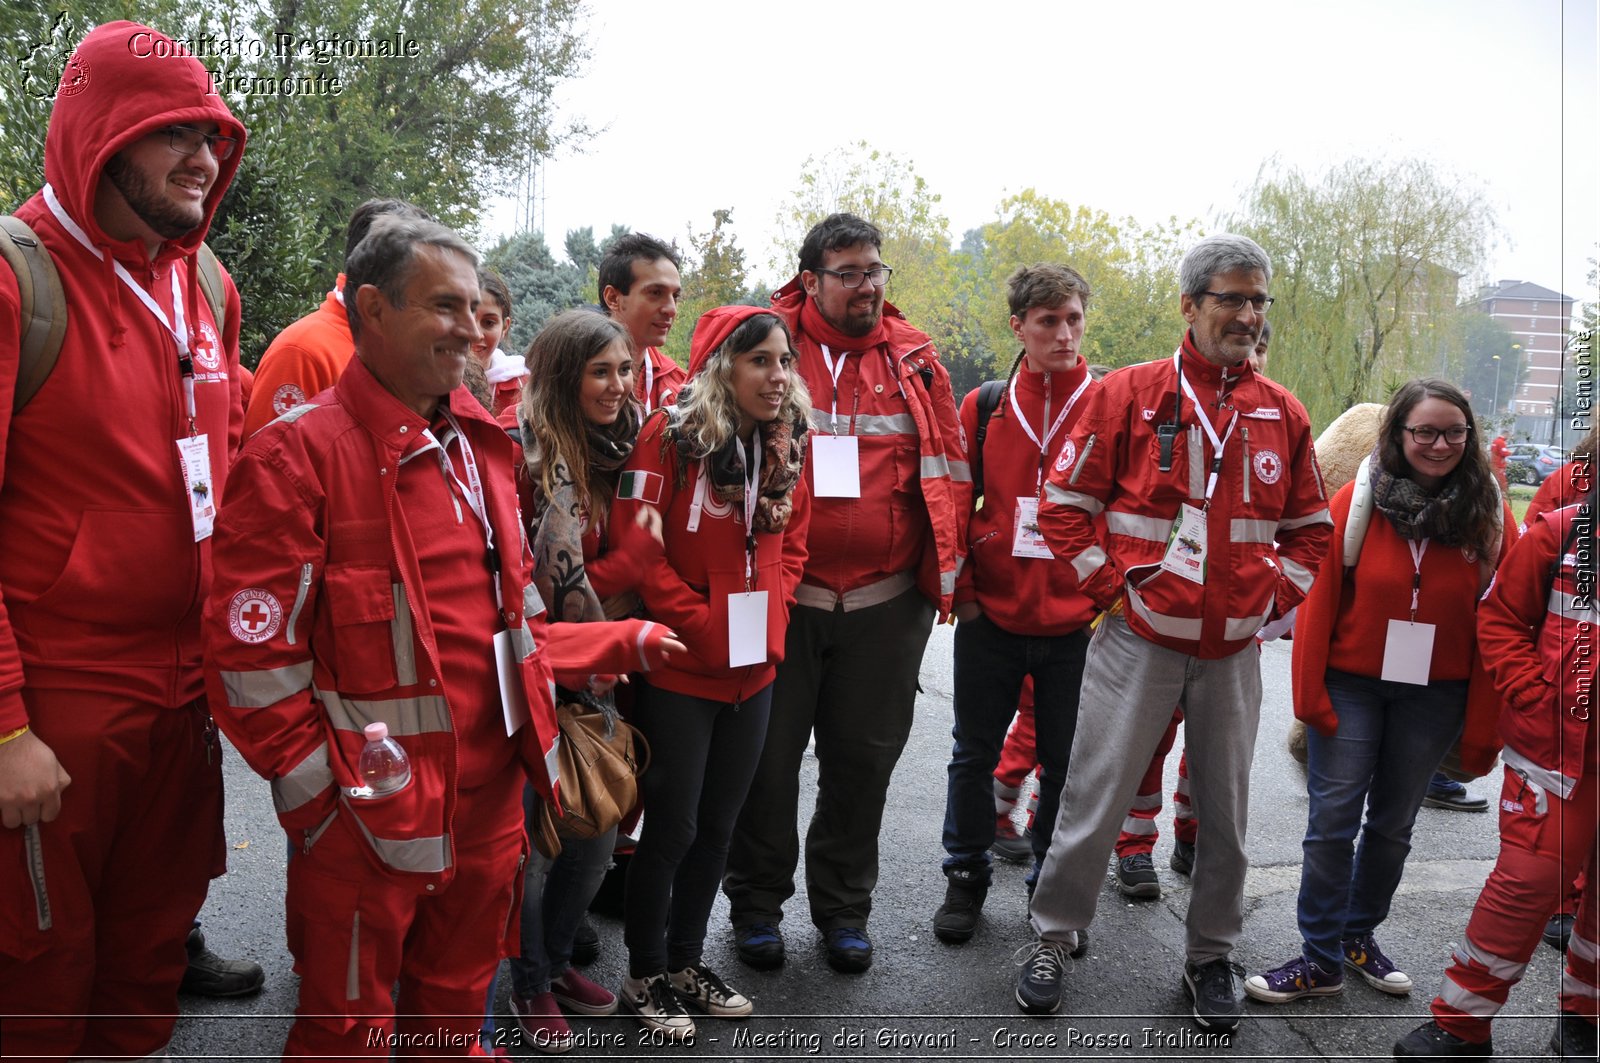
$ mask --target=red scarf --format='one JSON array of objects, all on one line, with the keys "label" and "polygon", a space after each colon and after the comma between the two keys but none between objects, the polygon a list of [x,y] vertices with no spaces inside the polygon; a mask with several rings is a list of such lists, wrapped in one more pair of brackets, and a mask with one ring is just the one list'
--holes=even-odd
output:
[{"label": "red scarf", "polygon": [[799,315],[799,322],[802,330],[806,336],[838,352],[858,352],[868,350],[886,343],[887,331],[881,316],[872,331],[862,336],[852,336],[840,331],[824,320],[813,299],[808,296],[802,300]]}]

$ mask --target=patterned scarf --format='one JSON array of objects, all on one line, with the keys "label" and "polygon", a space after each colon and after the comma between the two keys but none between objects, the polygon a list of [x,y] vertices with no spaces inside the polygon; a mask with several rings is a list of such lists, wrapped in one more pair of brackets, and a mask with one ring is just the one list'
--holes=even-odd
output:
[{"label": "patterned scarf", "polygon": [[[801,475],[808,425],[774,420],[760,423],[761,461],[752,533],[771,533],[783,531],[792,515],[792,492]],[[734,437],[715,452],[705,457],[705,465],[714,495],[742,512],[746,483],[740,441]],[[691,439],[677,433],[675,423],[663,435],[663,445],[673,445],[677,451],[680,488],[686,483],[686,468],[695,461]]]},{"label": "patterned scarf", "polygon": [[1400,537],[1413,541],[1432,539],[1443,545],[1460,545],[1463,541],[1459,531],[1459,521],[1452,520],[1458,499],[1459,485],[1452,477],[1437,493],[1431,493],[1411,479],[1391,475],[1383,467],[1375,448],[1371,461],[1374,506],[1383,514]]}]

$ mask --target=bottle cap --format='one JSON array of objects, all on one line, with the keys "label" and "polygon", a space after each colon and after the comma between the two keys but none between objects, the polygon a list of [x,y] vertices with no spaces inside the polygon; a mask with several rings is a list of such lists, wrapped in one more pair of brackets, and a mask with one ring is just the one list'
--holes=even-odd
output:
[{"label": "bottle cap", "polygon": [[363,730],[364,735],[368,741],[379,742],[385,740],[388,736],[388,727],[386,723],[380,721],[366,725]]}]

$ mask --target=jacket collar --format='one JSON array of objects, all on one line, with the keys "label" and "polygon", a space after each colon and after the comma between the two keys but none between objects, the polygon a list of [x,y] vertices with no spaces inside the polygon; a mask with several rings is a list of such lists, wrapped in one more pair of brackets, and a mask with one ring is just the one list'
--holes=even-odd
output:
[{"label": "jacket collar", "polygon": [[1067,369],[1051,373],[1043,373],[1029,370],[1025,358],[1019,363],[1015,377],[1019,393],[1039,397],[1044,393],[1045,378],[1049,376],[1053,398],[1060,399],[1070,395],[1080,385],[1087,373],[1087,363],[1080,353],[1076,363]]},{"label": "jacket collar", "polygon": [[[358,423],[392,450],[400,454],[416,445],[430,425],[429,420],[409,408],[383,386],[357,354],[352,357],[335,385],[335,392],[341,404]],[[463,384],[443,400],[463,427],[469,422],[486,424],[496,432],[502,431]]]}]

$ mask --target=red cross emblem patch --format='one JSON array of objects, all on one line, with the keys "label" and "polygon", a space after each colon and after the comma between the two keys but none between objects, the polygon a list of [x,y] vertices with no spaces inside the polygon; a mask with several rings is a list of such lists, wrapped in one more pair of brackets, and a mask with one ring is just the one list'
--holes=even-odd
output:
[{"label": "red cross emblem patch", "polygon": [[1251,461],[1255,472],[1260,481],[1265,484],[1274,484],[1281,478],[1283,471],[1282,459],[1273,451],[1264,449],[1256,453]]},{"label": "red cross emblem patch", "polygon": [[1064,442],[1054,466],[1055,472],[1065,472],[1070,468],[1076,456],[1076,448],[1072,439],[1068,438]]},{"label": "red cross emblem patch", "polygon": [[284,383],[273,392],[272,405],[275,414],[280,416],[305,403],[306,399],[304,392],[299,386],[293,383]]},{"label": "red cross emblem patch", "polygon": [[195,360],[200,366],[209,371],[220,370],[222,363],[219,338],[212,325],[206,321],[200,321],[193,342],[192,352]]},{"label": "red cross emblem patch", "polygon": [[266,591],[258,588],[250,588],[238,592],[231,601],[228,614],[230,631],[237,640],[252,645],[263,642],[274,636],[281,626],[282,610],[277,600]]}]

